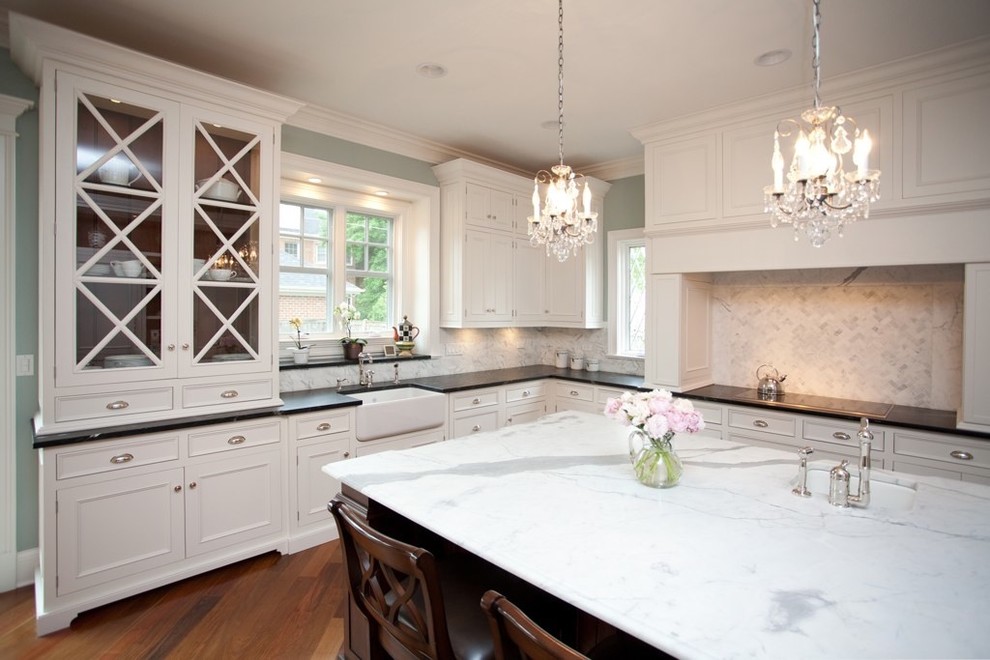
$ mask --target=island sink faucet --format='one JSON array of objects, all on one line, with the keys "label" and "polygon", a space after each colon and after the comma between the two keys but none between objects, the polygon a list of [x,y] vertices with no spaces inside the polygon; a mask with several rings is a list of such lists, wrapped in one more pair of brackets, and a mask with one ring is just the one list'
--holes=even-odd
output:
[{"label": "island sink faucet", "polygon": [[358,356],[359,376],[358,384],[364,386],[369,386],[372,384],[373,376],[373,372],[369,370],[366,372],[364,365],[366,364],[370,366],[373,362],[373,357],[370,353],[362,351]]},{"label": "island sink faucet", "polygon": [[835,506],[866,508],[870,502],[871,445],[874,436],[869,429],[869,420],[864,416],[860,421],[860,429],[857,435],[860,445],[859,480],[856,494],[850,494],[849,489],[850,475],[846,468],[848,461],[844,460],[830,471],[829,503]]}]

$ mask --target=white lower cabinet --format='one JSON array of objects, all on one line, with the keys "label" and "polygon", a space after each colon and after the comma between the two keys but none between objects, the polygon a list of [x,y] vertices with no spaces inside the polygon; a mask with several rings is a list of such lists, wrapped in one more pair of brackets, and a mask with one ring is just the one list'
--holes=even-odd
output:
[{"label": "white lower cabinet", "polygon": [[535,380],[498,387],[490,387],[453,393],[448,396],[449,414],[448,424],[451,439],[494,430],[509,425],[514,425],[536,420],[545,415],[549,408],[547,403],[552,381]]},{"label": "white lower cabinet", "polygon": [[282,423],[276,418],[256,420],[48,448],[39,451],[41,515],[40,567],[36,591],[38,634],[43,635],[65,627],[81,611],[267,551],[285,552]]}]

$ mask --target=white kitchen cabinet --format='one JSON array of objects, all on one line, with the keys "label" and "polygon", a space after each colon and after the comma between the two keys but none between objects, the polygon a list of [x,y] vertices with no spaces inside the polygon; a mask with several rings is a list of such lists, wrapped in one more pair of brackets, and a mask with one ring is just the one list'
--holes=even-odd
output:
[{"label": "white kitchen cabinet", "polygon": [[482,388],[448,394],[450,439],[464,437],[482,432],[491,431],[509,425],[515,425],[535,420],[547,413],[552,380],[535,380],[503,386]]},{"label": "white kitchen cabinet", "polygon": [[650,142],[645,145],[645,176],[647,184],[646,213],[646,229],[710,220],[718,216],[719,191],[718,136],[714,131],[702,136],[688,139],[677,139],[666,142]]},{"label": "white kitchen cabinet", "polygon": [[329,501],[340,489],[339,482],[322,471],[323,465],[351,458],[356,440],[354,433],[354,407],[323,410],[289,416],[287,425],[289,437],[290,457],[294,457],[294,463],[289,466],[289,551],[294,553],[337,538],[336,525],[327,508]]},{"label": "white kitchen cabinet", "polygon": [[45,448],[39,451],[41,519],[40,565],[36,586],[38,634],[42,635],[68,626],[78,612],[271,550],[285,552],[284,497],[282,422],[275,417]]},{"label": "white kitchen cabinet", "polygon": [[893,433],[893,453],[895,464],[902,465],[905,471],[911,472],[913,467],[927,468],[944,472],[943,476],[984,483],[990,483],[990,448],[985,440],[907,429],[895,429]]},{"label": "white kitchen cabinet", "polygon": [[513,240],[510,236],[475,230],[466,230],[464,244],[464,312],[465,321],[475,326],[491,326],[508,324],[512,318],[511,304],[513,275],[511,268],[513,256]]},{"label": "white kitchen cabinet", "polygon": [[363,442],[359,441],[355,443],[354,456],[358,457],[385,451],[407,449],[443,441],[445,438],[443,429],[431,429],[427,431],[414,432]]},{"label": "white kitchen cabinet", "polygon": [[466,224],[509,232],[514,230],[515,221],[514,204],[515,200],[513,192],[488,187],[472,183],[466,183]]},{"label": "white kitchen cabinet", "polygon": [[549,387],[547,380],[540,380],[505,386],[505,405],[504,426],[516,425],[534,421],[545,415],[547,411],[547,399]]},{"label": "white kitchen cabinet", "polygon": [[985,431],[990,430],[990,338],[990,263],[967,264],[965,268],[963,354],[963,396],[958,427]]},{"label": "white kitchen cabinet", "polygon": [[[602,236],[561,265],[541,247],[528,245],[526,219],[531,213],[532,180],[460,159],[433,167],[441,188],[441,326],[446,327],[604,327],[603,276]],[[603,200],[610,184],[588,179],[594,195],[593,205],[603,225]],[[512,220],[503,224],[504,216]]]},{"label": "white kitchen cabinet", "polygon": [[648,278],[648,298],[646,340],[648,348],[645,366],[645,383],[677,392],[712,384],[712,287],[709,278],[701,275],[655,274]]},{"label": "white kitchen cabinet", "polygon": [[278,404],[277,361],[273,353],[275,268],[271,255],[280,124],[299,104],[18,16],[20,38],[14,55],[26,71],[33,72],[41,89],[41,179],[40,183],[41,295],[40,411],[35,428],[41,434],[186,415]]},{"label": "white kitchen cabinet", "polygon": [[595,385],[564,380],[554,380],[553,385],[553,409],[558,412],[568,410],[575,410],[587,412],[594,414],[603,414],[608,399],[619,397],[625,390],[609,386]]}]

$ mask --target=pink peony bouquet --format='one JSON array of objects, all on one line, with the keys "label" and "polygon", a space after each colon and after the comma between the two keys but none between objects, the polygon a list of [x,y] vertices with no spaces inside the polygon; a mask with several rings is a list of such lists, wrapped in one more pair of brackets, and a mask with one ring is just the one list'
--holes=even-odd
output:
[{"label": "pink peony bouquet", "polygon": [[696,433],[704,428],[704,422],[700,413],[695,410],[691,401],[683,398],[675,398],[668,390],[654,390],[648,393],[644,392],[637,393],[625,392],[619,397],[608,399],[604,412],[607,417],[618,421],[625,425],[638,428],[653,440],[669,443],[675,433]]}]

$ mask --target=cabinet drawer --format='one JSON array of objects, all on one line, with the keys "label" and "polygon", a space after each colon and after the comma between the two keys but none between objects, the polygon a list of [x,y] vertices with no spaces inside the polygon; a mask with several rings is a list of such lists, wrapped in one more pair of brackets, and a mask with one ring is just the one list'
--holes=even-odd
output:
[{"label": "cabinet drawer", "polygon": [[544,415],[546,411],[546,406],[545,402],[539,401],[519,403],[506,408],[506,425],[519,424],[534,421]]},{"label": "cabinet drawer", "polygon": [[299,440],[333,434],[344,433],[351,429],[351,412],[347,410],[329,410],[294,416],[292,418],[295,430],[294,437]]},{"label": "cabinet drawer", "polygon": [[695,410],[701,414],[703,419],[706,424],[714,424],[721,425],[723,422],[723,407],[717,404],[703,401],[691,400]]},{"label": "cabinet drawer", "polygon": [[112,419],[119,417],[123,418],[132,415],[173,410],[173,390],[169,387],[143,390],[129,390],[105,393],[63,396],[55,399],[55,414],[57,421],[67,421],[99,418],[108,420],[109,424],[113,424]]},{"label": "cabinet drawer", "polygon": [[774,434],[784,436],[795,437],[796,421],[793,417],[787,417],[740,409],[728,408],[728,423],[731,427]]},{"label": "cabinet drawer", "polygon": [[494,406],[499,404],[499,390],[489,390],[470,392],[453,395],[452,400],[453,411],[456,412],[487,407]]},{"label": "cabinet drawer", "polygon": [[177,460],[179,456],[178,433],[161,435],[147,436],[132,440],[112,441],[98,443],[98,446],[89,445],[82,449],[59,451],[56,456],[56,479],[62,479],[126,469],[140,466]]},{"label": "cabinet drawer", "polygon": [[496,411],[489,412],[477,415],[473,415],[459,419],[454,420],[453,437],[462,437],[482,432],[491,431],[498,429],[498,415]]},{"label": "cabinet drawer", "polygon": [[924,436],[894,431],[894,454],[930,459],[961,467],[980,468],[990,468],[990,444],[978,441],[970,441],[949,437],[940,437]]},{"label": "cabinet drawer", "polygon": [[601,387],[601,386],[596,387],[595,402],[601,404],[603,409],[609,398],[618,398],[626,391],[620,389]]},{"label": "cabinet drawer", "polygon": [[558,383],[557,388],[557,395],[562,398],[590,402],[594,402],[594,387],[589,385],[585,385],[573,383]]},{"label": "cabinet drawer", "polygon": [[536,381],[513,386],[506,388],[506,401],[510,403],[532,399],[545,397],[546,393],[546,386],[544,381]]},{"label": "cabinet drawer", "polygon": [[[855,422],[845,422],[837,420],[812,420],[806,418],[803,425],[803,438],[808,441],[815,442],[823,442],[855,448],[858,453],[859,447],[858,433],[859,429],[859,424]],[[874,435],[871,445],[873,450],[884,450],[884,432],[871,427],[870,432]]]},{"label": "cabinet drawer", "polygon": [[204,385],[190,385],[182,388],[182,399],[184,408],[192,408],[206,406],[214,406],[220,404],[235,404],[248,401],[271,399],[273,395],[271,380],[256,380]]},{"label": "cabinet drawer", "polygon": [[206,432],[190,433],[188,441],[189,456],[195,456],[278,443],[280,439],[280,425],[278,421],[266,421],[255,424],[244,425]]}]

